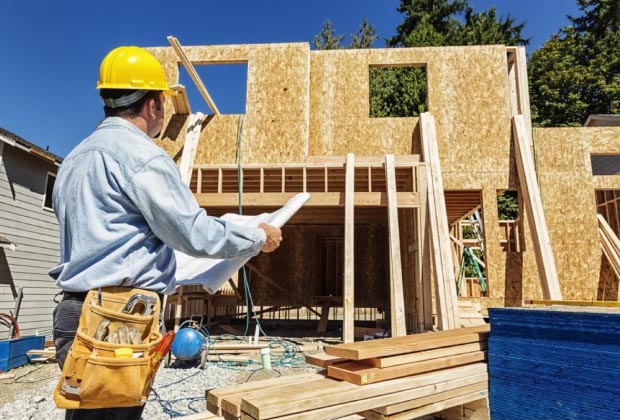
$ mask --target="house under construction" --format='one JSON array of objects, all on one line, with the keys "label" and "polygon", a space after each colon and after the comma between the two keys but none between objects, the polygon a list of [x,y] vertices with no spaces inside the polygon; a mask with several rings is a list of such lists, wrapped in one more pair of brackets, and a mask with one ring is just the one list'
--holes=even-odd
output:
[{"label": "house under construction", "polygon": [[[201,46],[182,46],[171,36],[171,46],[148,48],[163,64],[171,84],[179,84],[180,66],[184,66],[209,104],[213,115],[192,114],[183,86],[176,86],[181,95],[169,100],[163,134],[156,142],[178,161],[199,204],[212,215],[238,211],[239,200],[246,215],[277,209],[291,196],[305,190],[312,198],[283,229],[284,243],[275,253],[256,256],[247,267],[251,279],[254,308],[299,308],[324,330],[328,317],[344,319],[344,341],[352,341],[354,321],[380,316],[388,320],[394,336],[434,328],[449,329],[459,325],[458,300],[472,302],[481,308],[521,306],[527,299],[618,300],[618,235],[620,228],[620,167],[614,165],[620,156],[620,127],[531,128],[525,51],[522,47],[488,46],[311,51],[308,43]],[[376,67],[420,67],[427,77],[427,112],[418,117],[378,118],[370,117],[370,69]],[[195,70],[195,66],[247,63],[247,94],[245,115],[221,115]],[[244,304],[236,295],[209,295],[199,287],[183,287],[170,307],[170,315],[179,318],[194,314],[219,315],[223,308]],[[508,191],[516,192],[520,210],[517,220],[499,220],[498,197]],[[480,276],[464,276],[462,266],[469,258],[479,270]]]}]

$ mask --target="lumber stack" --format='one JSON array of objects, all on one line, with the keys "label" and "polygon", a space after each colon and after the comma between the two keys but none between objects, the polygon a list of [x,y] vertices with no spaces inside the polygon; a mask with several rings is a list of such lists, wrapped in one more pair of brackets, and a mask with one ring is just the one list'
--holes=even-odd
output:
[{"label": "lumber stack", "polygon": [[[617,387],[620,376],[620,312],[619,308],[561,306],[538,308],[500,308],[488,309],[492,331],[489,341],[489,362],[491,414],[493,418],[528,419],[542,415],[550,419],[620,419],[620,403]],[[535,407],[535,414],[527,407]]]},{"label": "lumber stack", "polygon": [[416,418],[452,407],[487,398],[488,378],[486,359],[486,348],[489,329],[487,325],[483,326],[324,347],[327,354],[307,355],[307,362],[327,368],[317,373],[297,375],[224,387],[208,391],[206,397],[208,410],[227,419],[261,420],[266,419],[293,420],[348,419],[356,418],[375,419],[403,419]]}]

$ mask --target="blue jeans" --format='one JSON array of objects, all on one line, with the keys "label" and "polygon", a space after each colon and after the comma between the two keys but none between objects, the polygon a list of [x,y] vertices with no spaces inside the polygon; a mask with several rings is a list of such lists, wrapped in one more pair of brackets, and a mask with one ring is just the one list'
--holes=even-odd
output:
[{"label": "blue jeans", "polygon": [[[63,300],[55,309],[53,315],[53,336],[56,349],[56,358],[62,371],[67,356],[77,331],[83,301],[65,297]],[[140,420],[145,406],[138,406],[134,407],[115,408],[95,409],[86,409],[66,410],[65,420]]]}]

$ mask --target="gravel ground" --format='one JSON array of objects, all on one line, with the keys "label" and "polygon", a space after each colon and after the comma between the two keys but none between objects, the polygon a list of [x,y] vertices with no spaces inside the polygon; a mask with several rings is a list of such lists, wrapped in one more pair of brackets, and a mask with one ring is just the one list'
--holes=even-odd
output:
[{"label": "gravel ground", "polygon": [[[294,374],[315,371],[316,369],[303,363],[303,356],[299,352],[294,359],[278,360],[274,359],[273,370],[264,370],[261,365],[256,363],[243,366],[221,363],[217,364],[211,363],[201,370],[196,363],[175,362],[168,368],[160,367],[155,382],[154,388],[141,419],[150,420],[168,419],[206,410],[205,390],[221,386]],[[12,383],[0,382],[0,420],[64,420],[64,411],[56,408],[53,398],[53,391],[60,373],[57,364],[32,364],[10,371],[16,375]],[[259,360],[260,355],[251,359]]]}]

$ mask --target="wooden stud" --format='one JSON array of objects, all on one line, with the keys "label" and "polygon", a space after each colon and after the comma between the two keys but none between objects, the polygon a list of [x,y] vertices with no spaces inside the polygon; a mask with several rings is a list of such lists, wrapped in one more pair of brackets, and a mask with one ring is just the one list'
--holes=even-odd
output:
[{"label": "wooden stud", "polygon": [[354,239],[354,194],[354,179],[355,159],[353,153],[347,154],[345,184],[345,211],[344,234],[344,274],[343,303],[344,307],[343,324],[343,341],[351,344],[354,340]]},{"label": "wooden stud", "polygon": [[430,113],[421,113],[420,118],[420,129],[422,140],[424,158],[429,168],[428,187],[429,224],[432,248],[432,257],[435,271],[436,295],[438,314],[439,329],[451,329],[456,328],[460,325],[459,318],[454,270],[454,265],[451,257],[449,231],[439,153],[436,136],[434,119]]},{"label": "wooden stud", "polygon": [[202,125],[205,116],[201,112],[190,115],[185,138],[185,142],[181,159],[179,170],[181,174],[181,177],[186,184],[189,185],[193,168]]},{"label": "wooden stud", "polygon": [[390,284],[391,331],[393,336],[403,336],[407,334],[405,317],[402,276],[402,271],[399,228],[398,221],[398,213],[396,193],[396,184],[394,162],[394,156],[389,154],[385,156],[385,167],[386,189],[388,200],[388,220],[389,242]]}]

